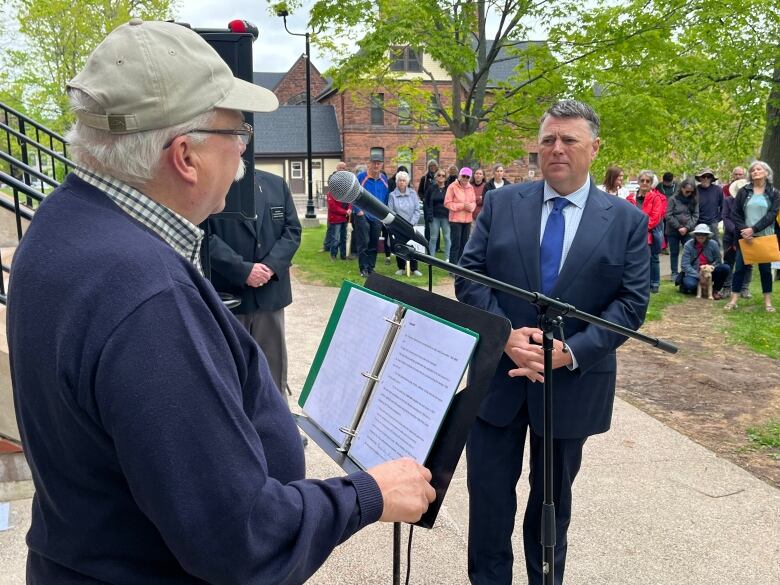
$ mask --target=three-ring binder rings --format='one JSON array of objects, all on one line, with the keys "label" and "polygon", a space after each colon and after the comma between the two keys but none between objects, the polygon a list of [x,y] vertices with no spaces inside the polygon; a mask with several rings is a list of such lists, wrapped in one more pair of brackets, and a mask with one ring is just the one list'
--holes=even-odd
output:
[{"label": "three-ring binder rings", "polygon": [[424,464],[480,337],[475,332],[350,282],[344,282],[300,397],[299,404],[308,417],[363,469],[386,461],[407,455]]}]

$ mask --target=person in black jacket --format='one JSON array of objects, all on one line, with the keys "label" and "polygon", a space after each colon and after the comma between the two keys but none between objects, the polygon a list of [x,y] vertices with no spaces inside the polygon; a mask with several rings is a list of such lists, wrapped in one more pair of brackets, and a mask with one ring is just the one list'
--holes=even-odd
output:
[{"label": "person in black jacket", "polygon": [[495,164],[493,168],[493,176],[487,183],[484,194],[492,190],[500,188],[511,183],[512,182],[504,177],[504,169],[503,165],[499,164]]},{"label": "person in black jacket", "polygon": [[[751,181],[739,190],[732,211],[732,219],[739,239],[750,241],[755,237],[775,235],[776,229],[775,221],[780,207],[780,193],[772,185],[772,169],[764,161],[754,161],[747,170]],[[741,249],[738,246],[732,283],[732,292],[730,301],[723,308],[727,310],[737,309],[737,302],[743,281],[745,266]],[[759,263],[759,269],[765,308],[766,312],[775,312],[772,302],[772,282],[771,265],[767,263]]]},{"label": "person in black jacket", "polygon": [[216,290],[236,295],[242,302],[232,311],[259,345],[266,357],[273,379],[284,397],[287,384],[287,354],[284,323],[284,308],[292,302],[292,296],[289,269],[301,240],[301,226],[288,185],[281,177],[265,171],[255,170],[255,198],[256,220],[242,220],[211,217],[208,221],[212,234],[209,240],[209,255],[211,263],[211,279]]},{"label": "person in black jacket", "polygon": [[673,282],[677,279],[679,265],[678,261],[680,250],[691,237],[691,232],[697,226],[699,213],[695,182],[691,179],[684,179],[680,184],[676,193],[668,200],[665,218],[665,231],[670,253],[671,277]]},{"label": "person in black jacket", "polygon": [[444,259],[448,262],[451,243],[450,234],[449,211],[444,205],[444,201],[447,189],[446,182],[446,175],[443,170],[438,170],[435,176],[435,183],[429,186],[424,198],[424,211],[425,217],[430,219],[431,224],[429,246],[429,254],[435,255],[440,229],[444,236]]}]

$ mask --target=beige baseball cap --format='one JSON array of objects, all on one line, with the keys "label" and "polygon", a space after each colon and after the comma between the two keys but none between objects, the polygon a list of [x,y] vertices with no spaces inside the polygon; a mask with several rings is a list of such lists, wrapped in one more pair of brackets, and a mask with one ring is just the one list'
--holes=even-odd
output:
[{"label": "beige baseball cap", "polygon": [[229,67],[213,48],[194,31],[179,24],[134,18],[110,33],[88,58],[84,68],[66,86],[83,91],[100,104],[106,113],[75,112],[79,121],[88,126],[118,134],[131,133],[169,127],[186,121],[213,108],[253,112],[269,112],[278,108],[278,100],[273,93],[264,88],[234,77]]}]

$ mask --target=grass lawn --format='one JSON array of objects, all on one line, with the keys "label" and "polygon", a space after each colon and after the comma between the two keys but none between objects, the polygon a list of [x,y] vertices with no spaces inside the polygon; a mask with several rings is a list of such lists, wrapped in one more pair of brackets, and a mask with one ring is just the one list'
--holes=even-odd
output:
[{"label": "grass lawn", "polygon": [[650,301],[646,316],[646,321],[655,321],[662,317],[664,309],[668,306],[681,303],[687,300],[686,296],[679,293],[671,281],[662,281],[660,288],[659,293],[655,294],[651,294]]},{"label": "grass lawn", "polygon": [[[297,276],[306,283],[328,286],[341,287],[342,281],[346,280],[361,284],[366,280],[360,276],[357,259],[331,261],[328,253],[320,252],[327,227],[322,225],[316,228],[305,228],[302,233],[302,240],[301,245],[294,258],[293,262]],[[419,269],[424,275],[420,277],[393,276],[398,267],[393,255],[390,264],[385,264],[385,258],[383,253],[379,253],[377,257],[376,272],[385,276],[402,279],[403,281],[416,286],[427,287],[428,281],[428,271],[426,265],[420,264]],[[433,273],[433,285],[452,280],[447,273],[435,267]]]},{"label": "grass lawn", "polygon": [[[724,312],[729,324],[725,331],[727,338],[730,342],[745,346],[756,352],[780,360],[780,281],[774,281],[772,298],[773,304],[779,311],[774,313],[765,313],[763,295],[761,291],[758,269],[754,268],[751,286],[752,299],[739,299],[737,310]],[[717,305],[722,308],[722,302]]]}]

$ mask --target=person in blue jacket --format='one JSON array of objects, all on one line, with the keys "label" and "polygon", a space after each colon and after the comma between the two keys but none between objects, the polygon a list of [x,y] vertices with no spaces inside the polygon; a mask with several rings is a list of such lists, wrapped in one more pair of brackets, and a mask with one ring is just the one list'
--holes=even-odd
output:
[{"label": "person in blue jacket", "polygon": [[242,154],[253,133],[240,112],[268,112],[279,105],[272,92],[235,78],[220,57],[195,31],[177,24],[134,19],[110,33],[67,86],[77,121],[67,136],[77,167],[39,208],[16,253],[7,310],[9,349],[17,421],[35,486],[28,543],[27,584],[263,584],[305,582],[338,545],[373,521],[417,521],[435,496],[428,470],[409,459],[387,462],[366,471],[320,481],[305,480],[304,452],[296,425],[272,379],[264,354],[201,273],[199,224],[223,208],[229,185],[243,176]]}]

